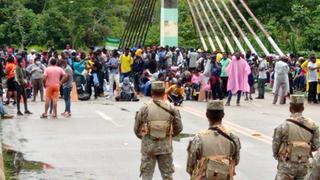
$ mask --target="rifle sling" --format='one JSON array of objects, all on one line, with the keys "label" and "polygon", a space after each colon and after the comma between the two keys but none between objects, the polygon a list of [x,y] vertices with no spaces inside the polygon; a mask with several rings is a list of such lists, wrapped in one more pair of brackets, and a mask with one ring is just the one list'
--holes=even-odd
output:
[{"label": "rifle sling", "polygon": [[173,112],[166,108],[160,105],[158,102],[154,101],[153,100],[154,104],[155,104],[159,107],[164,110],[170,114],[174,117],[174,112]]},{"label": "rifle sling", "polygon": [[290,122],[306,130],[312,134],[313,135],[314,134],[314,130],[311,129],[303,124],[300,123],[291,119],[287,119],[286,121]]},{"label": "rifle sling", "polygon": [[237,146],[237,145],[235,141],[228,135],[219,128],[217,127],[210,127],[209,130],[215,131],[219,133],[219,134],[223,136],[227,139],[232,142],[232,145],[233,143],[236,148]]}]

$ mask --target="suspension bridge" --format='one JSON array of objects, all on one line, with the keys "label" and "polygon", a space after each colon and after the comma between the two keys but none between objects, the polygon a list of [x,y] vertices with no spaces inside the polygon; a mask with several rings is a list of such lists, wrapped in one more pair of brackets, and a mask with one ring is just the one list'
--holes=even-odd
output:
[{"label": "suspension bridge", "polygon": [[[244,53],[248,50],[258,55],[263,53],[268,56],[272,53],[283,56],[284,54],[275,41],[244,0],[186,0],[188,4],[189,10],[202,47],[206,51],[216,51],[232,53],[239,51]],[[133,6],[130,16],[121,39],[120,48],[131,47],[135,47],[146,44],[145,43],[147,36],[154,14],[157,2],[157,0],[135,0]],[[160,46],[178,46],[178,0],[161,0],[161,4],[160,39]],[[261,33],[267,41],[263,43]],[[250,17],[253,21],[250,21],[245,17]]]}]

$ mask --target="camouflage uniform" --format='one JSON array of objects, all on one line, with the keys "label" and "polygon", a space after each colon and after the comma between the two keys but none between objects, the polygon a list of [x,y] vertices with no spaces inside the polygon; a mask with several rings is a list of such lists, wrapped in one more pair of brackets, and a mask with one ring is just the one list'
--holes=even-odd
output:
[{"label": "camouflage uniform", "polygon": [[[150,180],[153,178],[154,168],[157,161],[163,180],[171,180],[174,172],[173,160],[172,155],[173,150],[172,145],[172,141],[171,137],[173,137],[177,135],[181,132],[183,128],[179,111],[172,105],[167,102],[161,101],[155,101],[163,107],[166,107],[172,111],[172,114],[170,114],[162,109],[162,108],[157,106],[154,101],[151,101],[145,105],[137,112],[135,120],[134,131],[137,137],[142,140],[141,149],[141,155],[142,153],[140,172],[141,170],[141,176],[143,180]],[[155,116],[163,118],[168,118],[174,116],[172,123],[172,136],[167,136],[166,138],[158,139],[155,138],[146,133],[146,134],[141,133],[144,126],[148,122],[150,118],[148,118],[150,115],[149,111],[151,111]]]},{"label": "camouflage uniform", "polygon": [[[302,179],[306,176],[309,164],[308,161],[300,163],[292,162],[288,157],[284,158],[280,155],[281,147],[282,147],[290,142],[300,142],[309,143],[311,151],[315,151],[320,147],[319,138],[319,129],[313,120],[303,117],[302,113],[293,113],[288,120],[276,128],[274,132],[273,141],[273,154],[275,159],[278,160],[278,168],[277,166],[278,171],[276,176],[276,180],[298,179]],[[303,104],[304,97],[299,97],[292,95],[291,99],[291,103],[296,104]],[[310,130],[312,130],[312,133],[302,127],[296,124],[301,124],[306,127]]]},{"label": "camouflage uniform", "polygon": [[[241,147],[239,138],[229,130],[224,127],[223,125],[219,124],[215,124],[208,129],[203,131],[196,135],[192,141],[190,141],[187,151],[188,151],[187,167],[185,168],[192,178],[202,158],[210,156],[226,156],[230,157],[233,161],[235,166],[239,163],[240,157],[240,149]],[[225,137],[218,132],[210,129],[212,128],[218,128],[231,138],[235,143],[235,144]],[[209,101],[207,109],[216,110],[223,110],[223,108],[211,107]],[[221,102],[219,106],[223,106],[223,101],[217,101]],[[207,178],[202,176],[201,180],[205,180]],[[211,103],[216,104],[212,100]]]},{"label": "camouflage uniform", "polygon": [[305,180],[319,180],[320,178],[320,150],[319,150],[314,157],[310,167],[311,167],[310,171],[306,177],[305,176]]}]

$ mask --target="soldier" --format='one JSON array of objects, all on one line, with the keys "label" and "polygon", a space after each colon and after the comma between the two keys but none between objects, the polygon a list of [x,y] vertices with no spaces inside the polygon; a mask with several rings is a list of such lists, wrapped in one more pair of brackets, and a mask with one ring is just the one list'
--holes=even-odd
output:
[{"label": "soldier", "polygon": [[276,128],[274,133],[273,140],[273,151],[274,157],[278,162],[278,171],[276,176],[276,180],[302,179],[306,176],[308,168],[309,162],[310,157],[312,152],[316,151],[320,146],[319,139],[319,129],[313,120],[304,117],[302,114],[304,110],[304,95],[291,95],[290,109],[291,115],[286,121]]},{"label": "soldier", "polygon": [[172,180],[172,176],[174,172],[173,159],[172,154],[173,150],[172,145],[172,138],[179,134],[183,130],[180,114],[178,110],[173,107],[169,102],[164,102],[165,88],[164,82],[160,81],[152,82],[151,89],[152,100],[148,102],[137,112],[135,120],[134,131],[137,137],[142,140],[141,149],[141,153],[142,155],[140,171],[141,171],[140,177],[144,180],[151,180],[153,177],[154,170],[156,162],[158,162],[158,166],[160,170],[163,180]]},{"label": "soldier", "polygon": [[306,175],[305,180],[319,180],[320,178],[320,150],[318,150],[318,151],[315,155],[311,164],[311,169],[307,176]]},{"label": "soldier", "polygon": [[235,174],[235,166],[238,165],[240,158],[240,151],[241,145],[238,137],[229,130],[225,128],[222,124],[222,120],[224,116],[224,110],[223,101],[209,101],[207,105],[207,110],[206,115],[208,119],[209,123],[209,129],[205,130],[197,135],[195,137],[190,143],[188,149],[187,171],[190,175],[192,180],[225,180],[232,179]]}]

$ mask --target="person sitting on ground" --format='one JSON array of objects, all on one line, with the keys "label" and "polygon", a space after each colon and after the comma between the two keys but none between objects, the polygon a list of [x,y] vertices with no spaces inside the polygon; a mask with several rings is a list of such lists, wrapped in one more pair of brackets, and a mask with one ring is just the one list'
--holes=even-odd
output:
[{"label": "person sitting on ground", "polygon": [[166,92],[168,96],[169,101],[175,105],[175,106],[179,106],[183,103],[185,95],[185,91],[182,85],[182,82],[178,81],[180,82],[175,83],[177,84],[172,85],[168,88]]},{"label": "person sitting on ground", "polygon": [[14,116],[10,114],[8,114],[2,102],[0,104],[0,113],[1,119],[12,119]]},{"label": "person sitting on ground", "polygon": [[134,87],[130,81],[129,77],[125,77],[127,78],[124,78],[123,83],[121,83],[120,94],[120,96],[116,97],[116,101],[139,101],[139,99],[137,99],[136,93],[134,89]]}]

